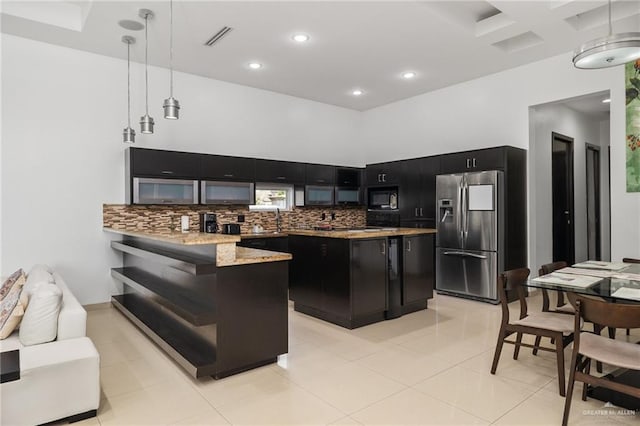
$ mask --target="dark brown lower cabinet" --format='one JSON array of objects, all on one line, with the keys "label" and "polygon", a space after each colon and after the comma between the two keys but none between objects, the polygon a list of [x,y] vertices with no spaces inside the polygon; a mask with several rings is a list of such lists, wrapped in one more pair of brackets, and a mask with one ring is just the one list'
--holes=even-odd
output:
[{"label": "dark brown lower cabinet", "polygon": [[389,277],[391,260],[389,238],[353,239],[289,235],[289,249],[293,256],[289,271],[289,298],[294,301],[294,310],[352,329],[394,317],[387,314],[392,310],[401,314],[427,308],[427,299],[433,298],[434,270],[434,234],[403,237],[397,255],[402,266],[400,271],[402,278],[402,298],[396,298],[400,306],[390,307],[389,286]]},{"label": "dark brown lower cabinet", "polygon": [[412,236],[405,236],[403,243],[403,305],[407,305],[415,302],[419,302],[433,297],[433,293],[435,272],[435,256],[434,243],[435,233],[430,235]]}]

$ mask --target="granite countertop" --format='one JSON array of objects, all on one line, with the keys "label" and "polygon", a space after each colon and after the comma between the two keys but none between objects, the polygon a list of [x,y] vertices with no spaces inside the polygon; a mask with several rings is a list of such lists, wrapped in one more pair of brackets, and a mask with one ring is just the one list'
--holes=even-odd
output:
[{"label": "granite countertop", "polygon": [[383,228],[377,229],[373,228],[365,229],[343,230],[332,230],[328,231],[324,230],[310,230],[298,229],[286,231],[290,235],[308,236],[319,237],[349,239],[355,239],[376,238],[398,236],[405,236],[431,234],[435,234],[437,229],[425,228],[399,228]]},{"label": "granite countertop", "polygon": [[104,231],[128,236],[146,238],[159,241],[185,245],[225,244],[240,242],[240,235],[232,235],[213,233],[189,232],[185,233],[173,231],[159,230],[155,231],[151,230],[135,231],[117,229],[105,227]]},{"label": "granite countertop", "polygon": [[285,237],[289,234],[286,232],[262,232],[258,233],[252,233],[240,234],[241,239],[265,238]]},{"label": "granite countertop", "polygon": [[220,267],[232,266],[248,264],[261,263],[292,260],[292,255],[288,253],[277,252],[251,248],[239,247],[235,247],[235,258],[232,259],[221,257],[217,259],[217,266]]}]

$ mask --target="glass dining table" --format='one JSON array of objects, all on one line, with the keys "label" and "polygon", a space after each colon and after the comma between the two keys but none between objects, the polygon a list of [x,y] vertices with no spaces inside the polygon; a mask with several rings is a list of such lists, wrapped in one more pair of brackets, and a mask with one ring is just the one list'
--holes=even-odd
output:
[{"label": "glass dining table", "polygon": [[[588,261],[555,271],[550,274],[535,278],[530,278],[525,285],[530,288],[538,288],[556,291],[561,291],[600,297],[617,303],[632,302],[640,302],[640,264],[621,264],[605,262]],[[588,263],[589,267],[583,267]],[[604,269],[607,267],[616,269]],[[597,267],[602,265],[602,269]]]},{"label": "glass dining table", "polygon": [[[530,288],[537,288],[555,291],[561,291],[600,297],[613,303],[640,303],[640,264],[627,264],[606,262],[586,261],[568,268],[564,268],[543,276],[529,279],[525,285]],[[589,386],[588,396],[621,407],[634,410],[640,410],[640,399],[605,388]],[[640,387],[640,371],[620,369],[608,374],[610,378],[614,381]]]}]

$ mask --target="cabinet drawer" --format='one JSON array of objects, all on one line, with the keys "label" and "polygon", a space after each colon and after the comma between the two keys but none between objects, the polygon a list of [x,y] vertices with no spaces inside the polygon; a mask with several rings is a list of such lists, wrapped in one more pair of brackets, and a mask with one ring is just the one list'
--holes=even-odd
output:
[{"label": "cabinet drawer", "polygon": [[131,175],[135,177],[187,178],[196,179],[200,177],[199,175],[200,155],[192,153],[134,148],[129,148]]},{"label": "cabinet drawer", "polygon": [[328,165],[310,164],[306,164],[306,185],[333,185],[335,181],[335,167]]},{"label": "cabinet drawer", "polygon": [[299,163],[273,160],[255,159],[255,180],[258,182],[271,183],[275,183],[279,182],[284,183],[296,183],[300,184],[304,183],[305,177],[305,163]]},{"label": "cabinet drawer", "polygon": [[203,155],[201,163],[201,175],[202,179],[217,180],[244,181],[253,181],[255,178],[255,159],[249,158],[236,157],[212,155]]}]

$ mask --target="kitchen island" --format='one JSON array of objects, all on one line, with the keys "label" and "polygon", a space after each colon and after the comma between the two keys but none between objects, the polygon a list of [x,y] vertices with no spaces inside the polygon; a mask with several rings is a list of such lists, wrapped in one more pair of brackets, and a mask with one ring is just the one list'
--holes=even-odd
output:
[{"label": "kitchen island", "polygon": [[378,229],[324,230],[289,230],[289,252],[294,256],[290,266],[289,297],[294,303],[295,310],[350,329],[392,318],[427,308],[427,300],[432,298],[435,279],[435,229],[383,228]]},{"label": "kitchen island", "polygon": [[112,304],[146,334],[179,364],[195,377],[210,376],[220,378],[276,361],[278,355],[288,352],[287,284],[290,254],[235,246],[240,240],[240,236],[191,232],[187,233],[163,231],[130,231],[104,228],[105,231],[122,235],[122,240],[111,240],[111,247],[122,253],[122,267],[111,269],[111,276],[123,284],[123,293],[112,297]]}]

